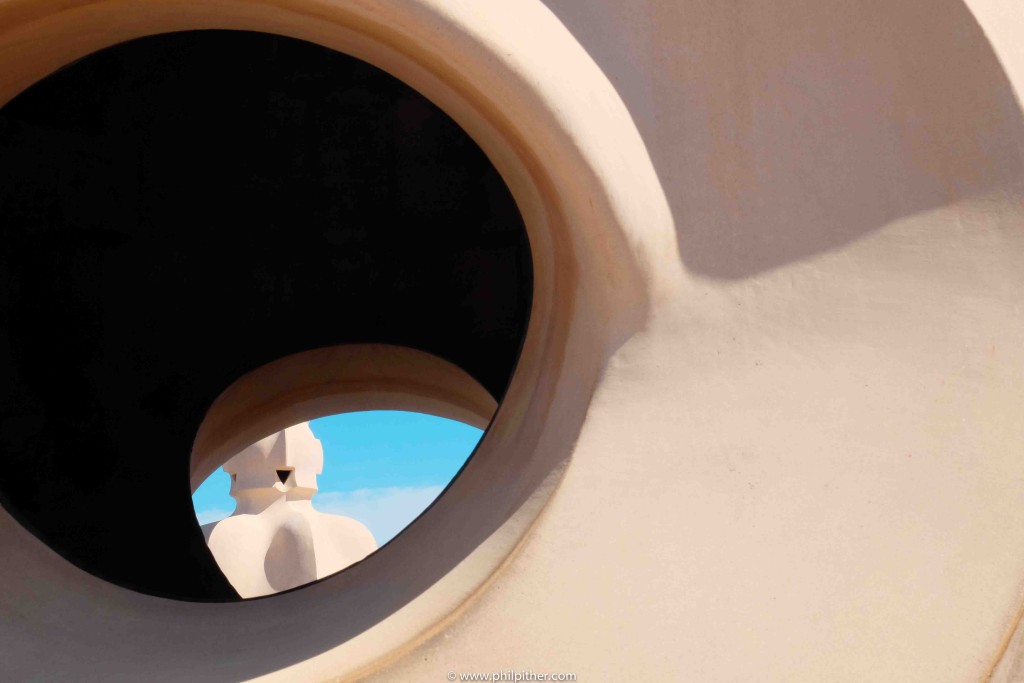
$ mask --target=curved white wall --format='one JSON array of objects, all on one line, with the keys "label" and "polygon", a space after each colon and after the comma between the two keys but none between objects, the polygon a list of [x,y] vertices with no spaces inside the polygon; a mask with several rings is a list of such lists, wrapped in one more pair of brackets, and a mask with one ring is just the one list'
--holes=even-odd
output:
[{"label": "curved white wall", "polygon": [[[965,681],[986,678],[1011,643],[997,674],[1011,681],[1021,638],[1011,639],[1024,587],[1024,309],[1024,151],[1022,25],[1011,2],[938,0],[880,3],[798,0],[738,5],[695,1],[600,2],[244,2],[62,3],[8,0],[0,7],[0,87],[5,98],[75,56],[130,36],[201,25],[272,30],[322,42],[382,65],[443,105],[482,145],[505,176],[525,215],[538,264],[534,317],[518,375],[471,467],[411,532],[360,566],[308,589],[246,605],[193,605],[139,596],[81,574],[0,514],[1,636],[13,677],[148,680],[328,680],[365,673],[380,680],[441,680],[445,673],[521,669],[576,672],[580,680],[807,681]],[[397,600],[373,586],[432,576]],[[267,646],[286,629],[305,635],[284,656]]]}]

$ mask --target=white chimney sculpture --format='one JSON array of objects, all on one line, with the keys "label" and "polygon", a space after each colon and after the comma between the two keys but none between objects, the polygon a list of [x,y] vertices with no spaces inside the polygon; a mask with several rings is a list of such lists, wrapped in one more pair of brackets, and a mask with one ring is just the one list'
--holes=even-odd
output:
[{"label": "white chimney sculpture", "polygon": [[262,439],[231,458],[222,468],[231,476],[230,495],[236,500],[236,509],[229,518],[202,526],[209,548],[225,576],[243,598],[268,595],[299,586],[334,573],[362,559],[378,548],[373,535],[363,524],[351,518],[318,512],[312,506],[311,498],[318,489],[316,478],[323,470],[323,449],[307,423],[301,423]]}]

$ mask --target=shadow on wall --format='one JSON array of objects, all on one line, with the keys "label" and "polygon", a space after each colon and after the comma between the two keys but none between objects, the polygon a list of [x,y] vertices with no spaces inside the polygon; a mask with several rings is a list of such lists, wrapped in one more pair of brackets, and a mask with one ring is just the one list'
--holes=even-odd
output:
[{"label": "shadow on wall", "polygon": [[775,3],[710,3],[687,0],[621,5],[616,12],[593,13],[572,0],[544,0],[607,75],[633,117],[668,197],[675,222],[681,260],[693,273],[720,278],[744,278],[840,247],[897,219],[1022,182],[1024,121],[1005,74],[976,20],[960,0],[914,0],[884,4],[828,0],[785,0]]}]

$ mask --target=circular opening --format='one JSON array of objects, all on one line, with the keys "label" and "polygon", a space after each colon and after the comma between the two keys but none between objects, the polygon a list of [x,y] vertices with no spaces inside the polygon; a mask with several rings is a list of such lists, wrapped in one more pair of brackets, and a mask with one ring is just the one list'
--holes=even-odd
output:
[{"label": "circular opening", "polygon": [[201,485],[192,496],[196,514],[217,564],[242,598],[263,596],[295,588],[337,573],[386,545],[430,506],[463,467],[482,436],[482,430],[457,421],[421,413],[402,411],[362,411],[323,417],[286,428],[235,455]]},{"label": "circular opening", "polygon": [[250,32],[197,31],[142,38],[94,53],[32,86],[0,110],[0,275],[3,279],[3,357],[0,499],[7,510],[55,551],[88,572],[137,591],[186,600],[230,600],[238,597],[208,551],[188,497],[194,487],[241,448],[287,426],[337,411],[338,404],[418,410],[472,422],[503,398],[522,344],[531,305],[532,263],[523,222],[507,187],[482,151],[447,115],[407,85],[364,62],[300,40]]},{"label": "circular opening", "polygon": [[[300,0],[288,3],[167,3],[155,0],[143,11],[123,3],[12,6],[0,44],[0,101],[5,101],[70,61],[117,42],[142,36],[198,28],[256,29],[305,39],[364,59],[396,75],[441,105],[483,148],[511,189],[529,231],[530,323],[508,392],[496,397],[502,405],[467,466],[428,512],[384,550],[330,579],[270,599],[245,601],[226,609],[218,604],[161,600],[105,585],[71,566],[2,512],[0,528],[9,562],[2,568],[13,622],[27,626],[10,632],[14,649],[25,654],[9,663],[29,678],[43,667],[51,678],[76,678],[84,660],[115,677],[127,671],[172,671],[177,678],[315,680],[357,676],[414,645],[484,589],[519,546],[555,492],[581,428],[593,388],[610,352],[646,319],[648,289],[666,284],[652,256],[670,242],[671,220],[639,135],[606,76],[542,4],[436,5],[428,3],[318,4]],[[230,440],[199,410],[190,417],[201,429],[173,437],[186,448],[194,445],[189,476],[196,475],[197,456]],[[476,395],[454,389],[426,402],[475,414]],[[20,434],[30,436],[44,427],[31,414],[11,413]],[[280,633],[292,632],[297,618],[308,627],[284,649]],[[14,345],[0,338],[0,364]],[[185,485],[180,499],[189,507],[189,486]],[[401,400],[425,393],[395,392]],[[224,658],[224,652],[244,652],[247,656]],[[181,453],[158,445],[164,456]]]}]

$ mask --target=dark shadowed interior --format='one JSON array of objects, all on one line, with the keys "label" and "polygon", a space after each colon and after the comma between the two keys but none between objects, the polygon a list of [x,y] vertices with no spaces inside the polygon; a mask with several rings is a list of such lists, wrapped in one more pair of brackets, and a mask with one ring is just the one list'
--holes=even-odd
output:
[{"label": "dark shadowed interior", "polygon": [[427,351],[459,365],[501,400],[514,367],[528,320],[532,277],[528,242],[520,214],[504,182],[479,148],[450,118],[411,88],[366,63],[309,43],[259,33],[204,31],[159,35],[115,46],[76,62],[25,91],[0,112],[0,503],[26,527],[75,565],[107,580],[146,593],[191,600],[237,599],[207,550],[193,513],[189,483],[189,455],[199,424],[214,399],[243,373],[293,353],[347,343],[391,343]]}]

